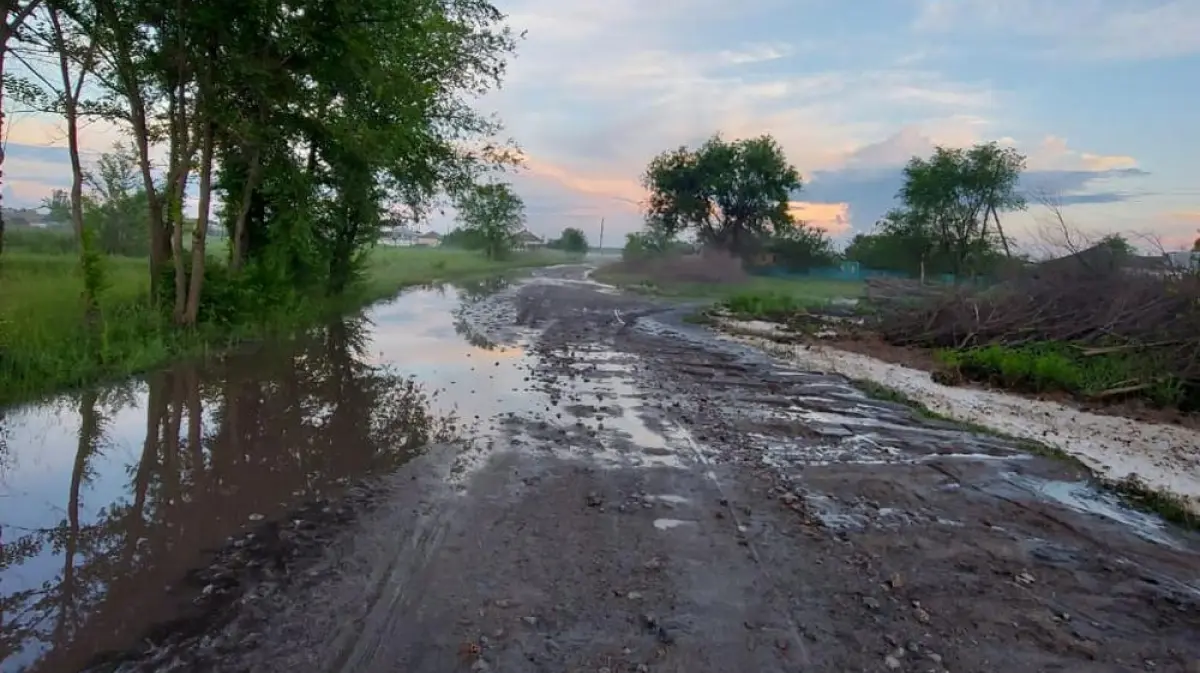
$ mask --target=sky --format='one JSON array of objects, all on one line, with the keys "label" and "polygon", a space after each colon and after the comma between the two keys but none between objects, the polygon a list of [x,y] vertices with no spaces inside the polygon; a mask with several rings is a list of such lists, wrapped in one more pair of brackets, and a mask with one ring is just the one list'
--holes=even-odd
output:
[{"label": "sky", "polygon": [[[718,131],[729,139],[771,134],[804,177],[793,212],[841,241],[865,231],[894,203],[903,164],[915,155],[929,155],[936,145],[963,146],[991,139],[1016,148],[1029,158],[1022,188],[1055,201],[1068,225],[1093,237],[1121,231],[1148,247],[1188,248],[1200,231],[1200,66],[1200,1],[1190,0],[861,0],[852,3],[824,0],[495,0],[514,29],[526,31],[501,89],[475,102],[481,110],[497,115],[526,155],[525,169],[509,178],[526,203],[529,229],[552,237],[568,226],[582,228],[594,244],[614,245],[642,224],[640,175],[654,154],[683,145],[694,146]],[[61,123],[54,119],[15,114],[8,138],[3,192],[5,205],[31,205],[69,181]],[[1005,216],[1006,229],[1032,248],[1049,240],[1053,213],[1035,198],[1028,211]],[[82,132],[92,157],[116,141],[118,131],[95,123]],[[445,231],[453,213],[433,217],[428,226]]]}]

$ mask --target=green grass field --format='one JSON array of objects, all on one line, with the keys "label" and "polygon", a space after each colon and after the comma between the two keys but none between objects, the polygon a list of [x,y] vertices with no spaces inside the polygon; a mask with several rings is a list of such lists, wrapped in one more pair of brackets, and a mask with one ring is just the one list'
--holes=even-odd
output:
[{"label": "green grass field", "polygon": [[272,332],[299,328],[333,312],[352,310],[370,302],[390,297],[405,287],[429,282],[484,277],[527,268],[570,261],[564,254],[550,251],[523,253],[503,261],[488,261],[477,252],[421,248],[380,248],[372,252],[364,285],[358,292],[297,315],[291,310],[263,318],[263,322],[219,330],[202,328],[187,334],[171,329],[148,304],[149,279],[147,259],[106,257],[107,289],[101,294],[102,323],[98,334],[90,333],[85,323],[78,260],[74,255],[36,254],[8,250],[0,260],[0,405],[154,368],[177,358],[226,347],[238,341],[262,337]]},{"label": "green grass field", "polygon": [[726,283],[686,283],[651,281],[645,277],[634,274],[623,273],[611,267],[603,267],[592,275],[597,280],[635,291],[641,291],[663,296],[720,301],[741,295],[782,296],[792,296],[797,303],[804,304],[844,298],[854,298],[862,295],[865,285],[860,281],[847,281],[823,279],[792,279],[753,277],[740,282]]}]

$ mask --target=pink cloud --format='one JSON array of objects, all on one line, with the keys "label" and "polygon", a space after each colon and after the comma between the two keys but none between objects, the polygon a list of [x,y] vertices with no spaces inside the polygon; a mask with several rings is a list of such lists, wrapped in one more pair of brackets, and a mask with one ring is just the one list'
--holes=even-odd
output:
[{"label": "pink cloud", "polygon": [[849,205],[845,203],[822,203],[793,201],[789,203],[789,212],[798,220],[835,236],[847,233],[851,228],[849,213]]}]

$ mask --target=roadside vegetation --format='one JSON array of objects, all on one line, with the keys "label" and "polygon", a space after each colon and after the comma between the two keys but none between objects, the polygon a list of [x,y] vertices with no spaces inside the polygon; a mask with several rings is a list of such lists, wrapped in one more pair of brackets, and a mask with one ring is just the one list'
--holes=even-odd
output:
[{"label": "roadside vegetation", "polygon": [[[0,225],[0,400],[8,401],[150,367],[173,357],[268,331],[300,326],[320,315],[386,295],[406,284],[537,263],[545,256],[376,249],[383,225],[418,223],[442,201],[462,202],[499,183],[495,176],[520,161],[514,147],[493,140],[501,127],[469,107],[471,98],[498,85],[518,38],[503,26],[503,15],[485,0],[418,1],[372,0],[335,13],[315,2],[208,2],[182,10],[126,0],[20,0],[11,6],[0,49],[5,67],[4,94],[22,109],[59,115],[66,133],[72,185],[43,204],[63,227],[56,234]],[[96,120],[119,127],[130,138],[91,166],[85,162],[80,135]]]},{"label": "roadside vegetation", "polygon": [[[564,254],[552,251],[519,252],[504,260],[490,261],[476,252],[444,248],[396,248],[380,246],[366,256],[362,281],[335,297],[311,296],[270,308],[252,319],[236,316],[227,320],[209,319],[188,330],[179,330],[147,300],[150,293],[147,258],[113,256],[106,259],[106,287],[99,308],[104,320],[93,326],[82,320],[84,283],[74,256],[63,254],[38,254],[10,248],[0,266],[0,339],[0,404],[23,400],[42,394],[143,371],[174,359],[232,345],[239,341],[287,332],[392,295],[403,287],[432,282],[478,278],[565,261]],[[218,292],[232,285],[221,276],[210,292]]]},{"label": "roadside vegetation", "polygon": [[[1126,239],[1111,234],[1090,247],[1076,245],[1063,257],[1038,264],[1021,255],[1003,227],[1002,214],[1027,208],[1026,197],[1017,189],[1026,158],[1011,148],[989,142],[962,149],[938,147],[930,156],[910,159],[894,207],[871,232],[857,236],[838,253],[824,232],[795,220],[790,204],[803,194],[799,176],[771,137],[732,141],[715,136],[696,149],[678,148],[653,158],[642,179],[650,195],[644,229],[628,237],[622,260],[599,271],[598,279],[658,294],[712,299],[720,313],[742,319],[762,319],[803,326],[806,331],[878,338],[894,346],[927,350],[937,356],[939,380],[949,383],[974,381],[1031,394],[1056,393],[1096,402],[1138,400],[1152,406],[1188,412],[1200,410],[1200,283],[1195,274],[1134,272],[1137,253]],[[834,299],[856,299],[857,320],[845,321],[847,308],[829,309]],[[824,310],[838,314],[827,326],[814,316]],[[1057,209],[1059,228],[1067,229]]]}]

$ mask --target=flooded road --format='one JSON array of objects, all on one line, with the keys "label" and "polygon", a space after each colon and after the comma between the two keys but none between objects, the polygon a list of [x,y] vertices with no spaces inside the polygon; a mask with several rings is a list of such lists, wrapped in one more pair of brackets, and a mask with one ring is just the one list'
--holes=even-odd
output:
[{"label": "flooded road", "polygon": [[[503,280],[408,292],[401,300],[317,329],[294,340],[264,344],[214,360],[181,364],[144,378],[0,412],[0,672],[79,670],[98,653],[131,646],[149,625],[174,617],[176,602],[165,590],[246,525],[279,517],[300,503],[337,495],[354,479],[392,472],[422,447],[457,434],[456,408],[469,407],[468,428],[484,410],[497,410],[524,381],[512,364],[520,357],[520,348],[496,348],[465,332],[461,316],[474,302],[506,286]],[[471,372],[488,365],[486,381],[472,381]]]},{"label": "flooded road", "polygon": [[[1200,546],[1194,536],[1124,506],[1070,466],[1027,454],[1010,442],[918,416],[906,407],[870,399],[845,379],[803,371],[684,322],[685,311],[586,282],[582,268],[559,268],[522,283],[481,282],[461,289],[418,290],[285,344],[274,343],[203,366],[180,366],[141,381],[5,412],[0,490],[0,652],[3,670],[75,671],[108,650],[133,652],[94,670],[151,671],[549,671],[666,672],[907,670],[916,671],[1195,671],[1200,662]],[[372,504],[323,537],[308,558],[251,553],[259,571],[221,621],[179,636],[179,597],[168,590],[218,548],[304,533],[313,512],[343,511],[339,494],[372,475]],[[204,575],[194,603],[225,590],[221,570]],[[147,628],[170,619],[177,635]]]}]

